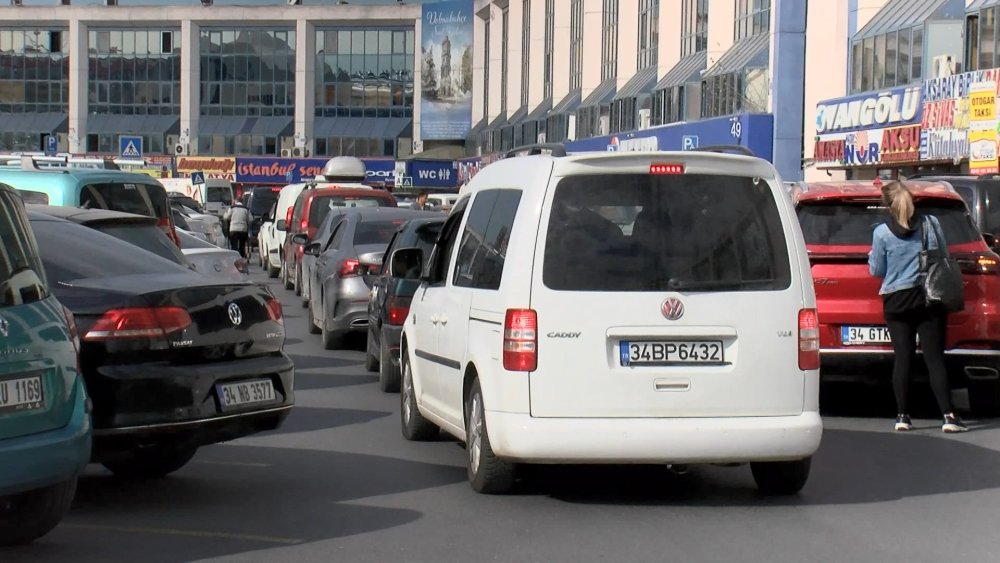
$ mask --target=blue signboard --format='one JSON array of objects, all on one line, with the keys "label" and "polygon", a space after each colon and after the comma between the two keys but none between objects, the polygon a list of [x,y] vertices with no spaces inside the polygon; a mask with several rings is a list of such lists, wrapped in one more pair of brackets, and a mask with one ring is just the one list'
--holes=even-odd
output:
[{"label": "blue signboard", "polygon": [[196,171],[191,174],[191,181],[192,185],[202,185],[206,183],[205,179],[205,175],[203,171]]},{"label": "blue signboard", "polygon": [[412,160],[407,164],[408,176],[412,178],[412,187],[456,188],[458,184],[458,171],[457,164],[453,161]]},{"label": "blue signboard", "polygon": [[58,151],[58,141],[56,135],[49,135],[46,137],[45,156],[55,156]]},{"label": "blue signboard", "polygon": [[421,61],[421,77],[420,138],[424,140],[447,140],[464,139],[472,125],[473,41],[473,0],[450,0],[422,4],[422,19],[420,43]]},{"label": "blue signboard", "polygon": [[648,129],[580,140],[566,143],[566,150],[570,152],[582,152],[614,150],[619,152],[640,151],[671,151],[690,150],[698,146],[719,145],[739,145],[749,148],[757,157],[773,161],[773,116],[769,114],[742,114],[737,116],[716,118],[657,127]]},{"label": "blue signboard", "polygon": [[120,145],[120,157],[124,159],[141,159],[143,152],[143,138],[140,136],[127,136],[123,135],[119,137]]},{"label": "blue signboard", "polygon": [[[297,183],[320,175],[329,158],[304,158],[300,159],[272,157],[236,157],[236,181],[242,183],[279,184]],[[392,172],[394,165],[394,159],[362,159],[367,169],[367,182],[392,182]]]},{"label": "blue signboard", "polygon": [[853,131],[877,129],[917,124],[921,122],[923,101],[922,96],[922,87],[912,86],[863,93],[841,98],[822,101],[816,105],[816,134],[820,135]]}]

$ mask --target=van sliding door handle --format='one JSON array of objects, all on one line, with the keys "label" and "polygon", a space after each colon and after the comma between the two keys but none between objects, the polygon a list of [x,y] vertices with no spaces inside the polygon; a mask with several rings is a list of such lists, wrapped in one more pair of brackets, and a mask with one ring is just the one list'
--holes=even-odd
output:
[{"label": "van sliding door handle", "polygon": [[445,316],[441,316],[438,320],[441,325],[446,325],[448,322],[448,318]]},{"label": "van sliding door handle", "polygon": [[440,321],[440,317],[437,315],[433,315],[430,317],[431,323],[437,325]]}]

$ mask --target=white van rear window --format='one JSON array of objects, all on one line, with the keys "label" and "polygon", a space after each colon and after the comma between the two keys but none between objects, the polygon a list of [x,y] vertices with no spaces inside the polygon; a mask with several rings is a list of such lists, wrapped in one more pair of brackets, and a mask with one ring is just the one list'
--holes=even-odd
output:
[{"label": "white van rear window", "polygon": [[789,256],[778,209],[767,181],[743,177],[685,174],[678,175],[608,174],[572,176],[561,180],[554,193],[544,256],[543,283],[551,289],[573,291],[762,291],[787,289],[792,281]]}]

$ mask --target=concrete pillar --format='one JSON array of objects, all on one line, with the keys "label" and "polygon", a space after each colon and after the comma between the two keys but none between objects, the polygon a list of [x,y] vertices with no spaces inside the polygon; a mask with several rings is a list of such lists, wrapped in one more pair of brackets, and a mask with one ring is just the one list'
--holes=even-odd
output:
[{"label": "concrete pillar", "polygon": [[472,123],[477,124],[486,116],[484,74],[486,57],[484,52],[485,44],[485,22],[478,11],[474,19],[473,62]]},{"label": "concrete pillar", "polygon": [[[853,24],[850,33],[853,36],[856,32],[861,30],[888,2],[888,0],[848,0],[850,13],[849,16]],[[810,4],[817,4],[817,2],[813,2]]]},{"label": "concrete pillar", "polygon": [[508,116],[512,115],[521,107],[522,49],[522,40],[524,32],[523,25],[523,5],[522,0],[510,0],[508,10],[507,67],[508,71],[507,82],[507,109]]},{"label": "concrete pillar", "polygon": [[75,18],[69,21],[69,89],[68,130],[69,152],[75,154],[86,152],[87,119],[88,111],[88,26]]},{"label": "concrete pillar", "polygon": [[[707,68],[711,68],[734,43],[736,8],[734,1],[715,1],[709,3],[709,12],[707,36]],[[775,11],[774,6],[771,13]]]},{"label": "concrete pillar", "polygon": [[[189,154],[198,155],[198,145],[200,102],[200,26],[190,20],[182,20],[181,25],[181,72],[180,143],[187,145]],[[166,147],[172,154],[173,147]]]},{"label": "concrete pillar", "polygon": [[489,7],[490,29],[490,51],[487,55],[489,62],[490,78],[488,86],[489,92],[489,105],[487,112],[490,123],[501,113],[502,60],[502,10],[492,3]]},{"label": "concrete pillar", "polygon": [[421,115],[422,93],[422,48],[421,44],[423,17],[419,17],[415,19],[414,34],[414,64],[413,77],[414,103],[413,112],[413,145],[412,147],[413,153],[418,153],[423,151],[423,144],[421,134]]},{"label": "concrete pillar", "polygon": [[[806,51],[803,131],[805,164],[804,169],[805,180],[812,181],[828,178],[825,171],[818,170],[809,163],[814,155],[816,128],[815,120],[817,104],[821,101],[846,95],[849,75],[849,58],[831,57],[828,53],[849,51],[851,34],[849,30],[851,0],[811,0],[808,5],[807,26],[808,31]],[[839,172],[841,180],[844,173]]]},{"label": "concrete pillar", "polygon": [[[773,145],[773,162],[783,179],[793,181],[803,179],[803,132],[805,113],[803,93],[805,87],[806,25],[807,8],[804,2],[785,0],[772,4],[770,64],[771,88],[769,99],[769,110],[774,114]],[[781,108],[780,112],[775,112],[773,108]]]},{"label": "concrete pillar", "polygon": [[661,78],[675,66],[681,58],[681,36],[682,26],[681,17],[683,0],[660,0],[658,25],[659,29],[658,78]]},{"label": "concrete pillar", "polygon": [[555,0],[554,5],[554,41],[552,89],[553,105],[557,104],[569,93],[570,62],[571,58],[570,43],[571,31],[570,2]]},{"label": "concrete pillar", "polygon": [[638,20],[639,9],[638,0],[619,0],[617,55],[617,88],[621,88],[637,73],[639,39]]},{"label": "concrete pillar", "polygon": [[582,78],[581,76],[582,96],[585,99],[601,82],[602,47],[603,35],[602,25],[603,21],[603,0],[584,0],[583,29]]},{"label": "concrete pillar", "polygon": [[316,46],[316,33],[314,24],[304,19],[298,19],[296,25],[295,109],[293,138],[295,147],[303,147],[308,148],[310,153],[314,152],[314,145],[313,132],[315,116],[315,101],[316,79],[315,72]]},{"label": "concrete pillar", "polygon": [[531,15],[531,20],[529,56],[529,71],[528,75],[529,83],[528,106],[529,112],[535,109],[544,99],[544,81],[545,21],[545,0],[532,0],[530,7]]}]

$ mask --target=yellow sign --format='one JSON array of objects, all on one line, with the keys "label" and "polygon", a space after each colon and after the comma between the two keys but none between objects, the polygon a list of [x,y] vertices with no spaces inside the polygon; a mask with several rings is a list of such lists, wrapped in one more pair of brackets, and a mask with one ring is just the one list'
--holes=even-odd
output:
[{"label": "yellow sign", "polygon": [[992,121],[996,119],[996,90],[983,90],[970,92],[970,122]]},{"label": "yellow sign", "polygon": [[986,174],[993,174],[998,172],[998,147],[996,102],[997,98],[997,83],[991,81],[974,83],[970,85],[969,96],[969,162],[970,172],[977,175]]}]

